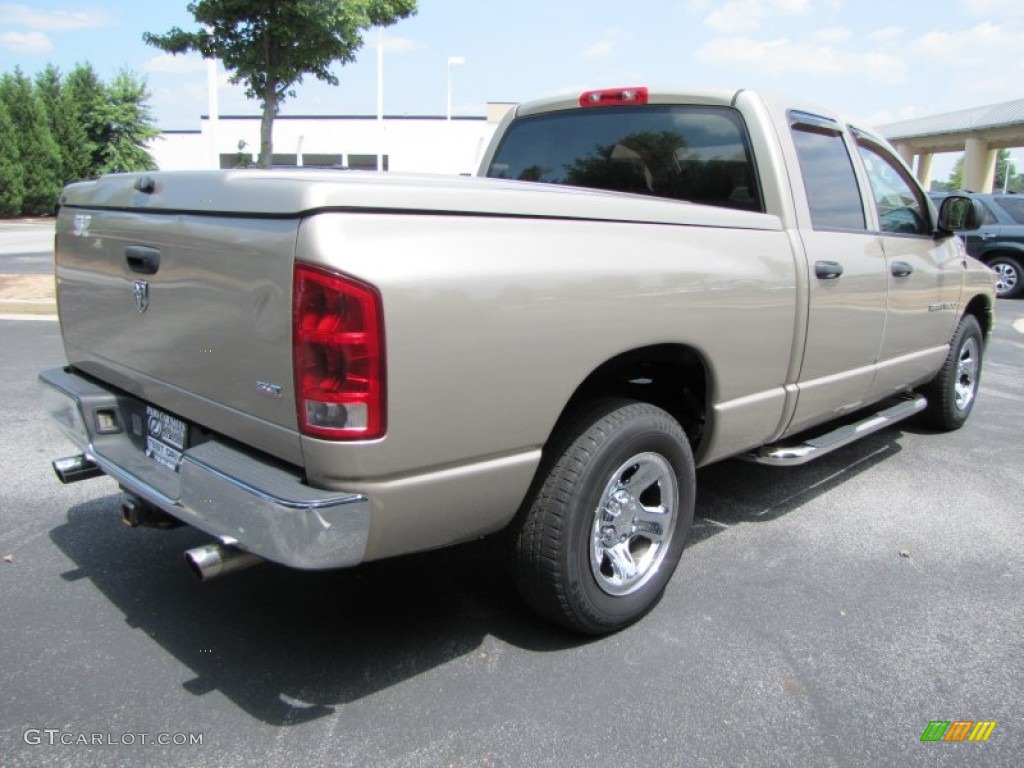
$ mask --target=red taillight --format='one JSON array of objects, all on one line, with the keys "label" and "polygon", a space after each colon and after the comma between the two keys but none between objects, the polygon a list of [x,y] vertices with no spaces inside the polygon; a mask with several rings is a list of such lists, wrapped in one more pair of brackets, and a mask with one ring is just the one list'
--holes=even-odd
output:
[{"label": "red taillight", "polygon": [[293,299],[293,342],[296,398],[300,431],[307,435],[336,440],[371,439],[381,437],[385,430],[384,340],[381,297],[375,288],[346,276],[309,265],[296,264]]},{"label": "red taillight", "polygon": [[632,87],[630,88],[623,88],[596,90],[584,92],[580,97],[579,101],[580,107],[612,106],[619,105],[635,105],[648,104],[648,87]]}]

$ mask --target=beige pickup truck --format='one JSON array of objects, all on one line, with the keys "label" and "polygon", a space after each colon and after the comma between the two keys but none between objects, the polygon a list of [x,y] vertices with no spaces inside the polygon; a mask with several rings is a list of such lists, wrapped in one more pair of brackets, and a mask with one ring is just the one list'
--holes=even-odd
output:
[{"label": "beige pickup truck", "polygon": [[502,123],[482,162],[481,179],[295,170],[124,174],[72,185],[63,192],[56,228],[57,295],[68,366],[41,373],[46,407],[79,451],[53,464],[64,483],[107,473],[122,486],[125,523],[162,526],[186,522],[216,539],[186,555],[204,579],[265,559],[305,570],[343,567],[505,532],[512,572],[526,600],[548,618],[584,633],[611,632],[640,618],[658,601],[680,557],[694,513],[695,467],[736,455],[776,466],[797,465],[915,413],[940,431],[961,427],[974,404],[994,304],[993,275],[967,255],[952,230],[970,226],[980,214],[970,199],[953,196],[937,210],[882,138],[823,109],[752,91],[666,92],[627,87],[520,105]]}]

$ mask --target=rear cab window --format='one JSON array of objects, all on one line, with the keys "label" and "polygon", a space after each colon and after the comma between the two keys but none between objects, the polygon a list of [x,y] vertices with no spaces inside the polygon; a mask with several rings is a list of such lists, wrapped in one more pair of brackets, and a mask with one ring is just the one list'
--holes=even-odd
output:
[{"label": "rear cab window", "polygon": [[730,108],[694,105],[648,105],[603,107],[562,111],[524,117],[512,121],[486,174],[490,177],[605,189],[760,212],[764,210],[763,203],[746,128],[738,112]]}]

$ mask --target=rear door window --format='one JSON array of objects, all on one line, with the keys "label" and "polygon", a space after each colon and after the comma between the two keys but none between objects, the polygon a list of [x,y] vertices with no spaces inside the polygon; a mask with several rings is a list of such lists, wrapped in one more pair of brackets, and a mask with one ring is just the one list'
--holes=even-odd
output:
[{"label": "rear door window", "polygon": [[604,107],[570,110],[520,118],[511,124],[486,174],[490,177],[587,187],[649,195],[725,207],[762,211],[763,205],[745,126],[735,109],[688,105],[650,105],[633,107]]},{"label": "rear door window", "polygon": [[866,230],[866,221],[859,187],[849,152],[838,125],[832,121],[803,113],[791,112],[792,135],[800,166],[813,227],[817,230]]}]

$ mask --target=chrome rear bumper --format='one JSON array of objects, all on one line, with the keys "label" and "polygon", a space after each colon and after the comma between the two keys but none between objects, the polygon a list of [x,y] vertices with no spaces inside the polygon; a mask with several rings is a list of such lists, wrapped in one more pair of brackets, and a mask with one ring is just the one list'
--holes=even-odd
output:
[{"label": "chrome rear bumper", "polygon": [[54,421],[90,462],[126,489],[186,523],[249,552],[278,563],[302,569],[322,569],[357,565],[363,560],[370,528],[370,503],[365,495],[311,488],[303,483],[300,473],[255,452],[246,451],[215,438],[184,450],[178,471],[172,471],[145,456],[130,415],[146,404],[128,395],[107,388],[66,369],[51,369],[40,374],[45,407]]}]

